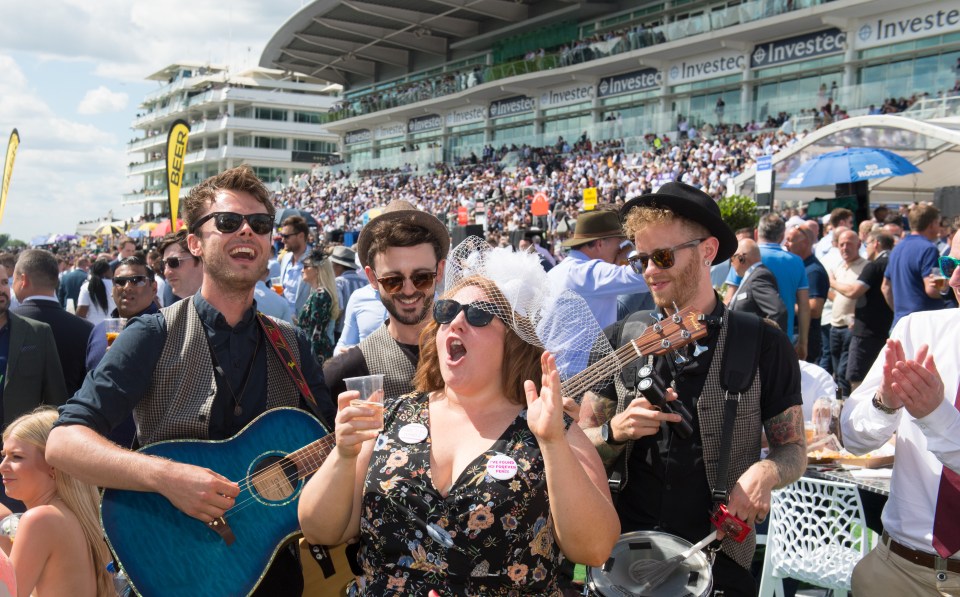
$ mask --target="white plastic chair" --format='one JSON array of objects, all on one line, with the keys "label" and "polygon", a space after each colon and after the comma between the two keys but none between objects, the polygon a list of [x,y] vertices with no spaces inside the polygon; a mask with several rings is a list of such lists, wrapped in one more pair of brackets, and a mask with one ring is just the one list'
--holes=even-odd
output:
[{"label": "white plastic chair", "polygon": [[784,597],[782,578],[793,578],[834,591],[834,595],[846,596],[849,590],[854,566],[870,549],[869,534],[858,490],[853,484],[821,480],[804,477],[789,486],[773,492],[770,517],[759,596],[768,597],[774,594],[778,597]]}]

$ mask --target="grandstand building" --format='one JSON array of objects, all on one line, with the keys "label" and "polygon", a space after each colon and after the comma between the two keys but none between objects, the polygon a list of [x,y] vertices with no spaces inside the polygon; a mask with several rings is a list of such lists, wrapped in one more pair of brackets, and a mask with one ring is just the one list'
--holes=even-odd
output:
[{"label": "grandstand building", "polygon": [[960,0],[908,3],[897,0],[651,0],[645,1],[581,0],[315,0],[291,17],[272,37],[261,56],[260,66],[305,74],[343,85],[343,97],[325,118],[329,130],[338,134],[344,159],[355,169],[391,168],[481,153],[486,145],[555,145],[560,137],[572,141],[586,134],[593,142],[621,138],[627,151],[648,148],[648,133],[673,138],[709,136],[717,125],[735,123],[761,128],[781,113],[789,114],[796,131],[818,127],[825,111],[835,118],[880,113],[886,98],[942,99],[960,90]]},{"label": "grandstand building", "polygon": [[130,158],[128,173],[136,190],[123,196],[123,205],[142,205],[144,214],[159,214],[167,211],[166,158],[167,134],[173,122],[183,120],[191,125],[182,196],[195,184],[222,170],[247,163],[262,180],[273,183],[310,170],[314,164],[327,163],[337,158],[338,136],[327,129],[322,120],[335,101],[341,87],[307,77],[290,75],[281,71],[256,68],[233,74],[224,68],[200,64],[180,63],[171,65],[148,77],[162,85],[144,98],[132,126],[140,134],[127,145]]}]

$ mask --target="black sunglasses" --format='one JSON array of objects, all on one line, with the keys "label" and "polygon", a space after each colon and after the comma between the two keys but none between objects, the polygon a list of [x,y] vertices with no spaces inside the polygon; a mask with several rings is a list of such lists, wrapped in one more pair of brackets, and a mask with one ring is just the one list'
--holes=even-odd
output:
[{"label": "black sunglasses", "polygon": [[195,222],[191,228],[191,233],[195,233],[208,220],[213,219],[216,229],[222,233],[231,233],[235,232],[241,228],[245,219],[255,234],[262,235],[269,234],[273,229],[273,217],[266,213],[248,214],[240,214],[232,212],[213,212],[201,218]]},{"label": "black sunglasses", "polygon": [[944,277],[951,278],[954,272],[960,263],[960,259],[949,256],[941,256],[939,260],[939,266]]},{"label": "black sunglasses", "polygon": [[[393,275],[382,277],[377,276],[376,272],[374,271],[376,278],[379,283],[388,294],[395,294],[401,291],[405,281],[408,277],[403,275]],[[416,272],[410,275],[409,278],[417,290],[422,292],[428,290],[433,284],[437,276],[437,271],[431,272]]]},{"label": "black sunglasses", "polygon": [[433,309],[433,315],[436,322],[440,324],[450,324],[462,310],[465,314],[466,321],[472,326],[477,327],[483,327],[489,324],[494,318],[495,304],[479,300],[469,304],[463,304],[451,299],[443,299],[436,302]]},{"label": "black sunglasses", "polygon": [[[171,269],[175,269],[179,268],[181,264],[185,261],[185,257],[176,256],[172,256],[165,259],[161,260],[165,267]],[[188,258],[196,260],[198,257],[191,255]]]},{"label": "black sunglasses", "polygon": [[115,276],[113,280],[113,285],[122,288],[126,287],[132,282],[135,287],[142,287],[146,285],[148,278],[146,275],[135,275],[133,276]]},{"label": "black sunglasses", "polygon": [[628,260],[633,270],[638,274],[643,274],[651,260],[660,269],[668,269],[673,267],[676,263],[675,252],[681,249],[694,247],[700,244],[705,238],[694,239],[669,248],[665,248],[655,249],[651,254],[639,254],[631,256]]}]

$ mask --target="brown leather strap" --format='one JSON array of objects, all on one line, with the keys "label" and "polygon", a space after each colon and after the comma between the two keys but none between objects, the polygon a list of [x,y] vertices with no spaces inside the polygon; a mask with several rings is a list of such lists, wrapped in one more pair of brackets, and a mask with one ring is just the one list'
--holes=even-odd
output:
[{"label": "brown leather strap", "polygon": [[[885,531],[882,536],[882,540],[886,542],[891,552],[915,564],[932,569],[937,569],[936,562],[938,558],[935,554],[918,551],[894,541]],[[948,559],[946,560],[941,560],[946,562],[946,569],[951,572],[960,573],[960,560]]]}]

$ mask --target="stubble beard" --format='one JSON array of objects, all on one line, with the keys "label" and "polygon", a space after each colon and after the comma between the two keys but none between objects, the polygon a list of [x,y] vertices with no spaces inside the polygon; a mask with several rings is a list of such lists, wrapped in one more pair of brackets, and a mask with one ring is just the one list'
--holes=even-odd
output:
[{"label": "stubble beard", "polygon": [[700,272],[700,262],[696,259],[692,259],[682,270],[677,271],[671,279],[671,283],[667,293],[658,293],[651,291],[655,304],[660,308],[673,308],[675,303],[678,309],[682,309],[690,305],[696,295]]},{"label": "stubble beard", "polygon": [[400,324],[414,326],[422,323],[432,307],[433,299],[433,294],[419,293],[419,297],[423,297],[423,306],[420,312],[412,316],[401,313],[397,306],[395,296],[397,295],[388,295],[381,293],[381,301],[388,312],[392,320]]}]

